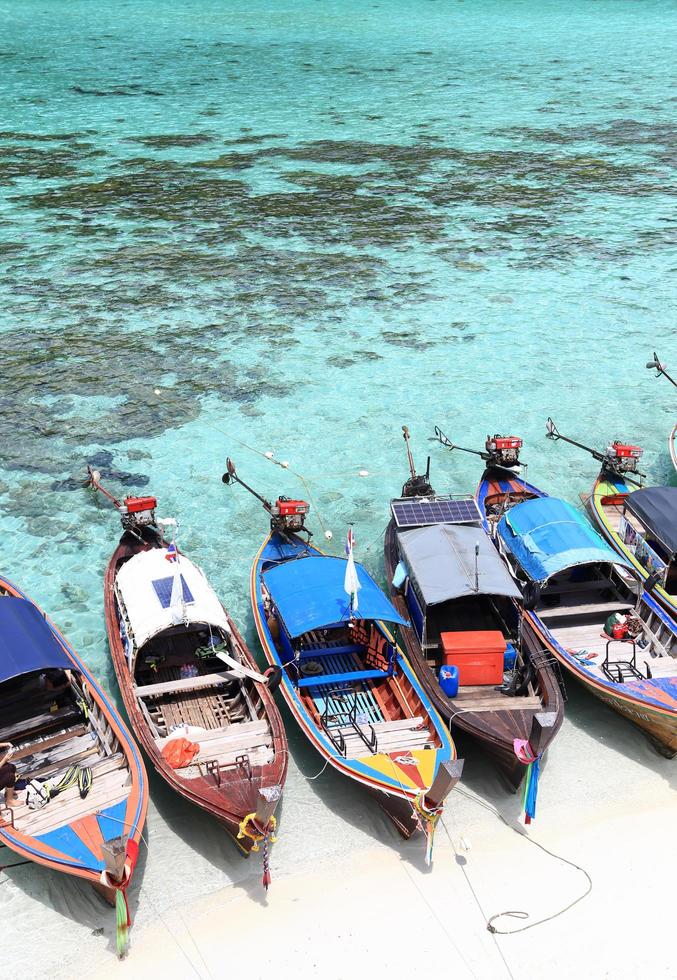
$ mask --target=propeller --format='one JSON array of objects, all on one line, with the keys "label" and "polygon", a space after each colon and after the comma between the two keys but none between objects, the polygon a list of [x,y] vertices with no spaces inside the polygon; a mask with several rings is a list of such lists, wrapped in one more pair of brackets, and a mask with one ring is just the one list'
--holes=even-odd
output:
[{"label": "propeller", "polygon": [[677,381],[667,372],[667,366],[660,361],[656,352],[654,351],[652,360],[646,363],[646,368],[648,369],[657,371],[656,377],[660,377],[662,375],[668,379],[677,388]]},{"label": "propeller", "polygon": [[229,456],[226,461],[227,470],[222,477],[222,482],[227,485],[229,485],[234,482],[239,482],[236,472],[235,466]]}]

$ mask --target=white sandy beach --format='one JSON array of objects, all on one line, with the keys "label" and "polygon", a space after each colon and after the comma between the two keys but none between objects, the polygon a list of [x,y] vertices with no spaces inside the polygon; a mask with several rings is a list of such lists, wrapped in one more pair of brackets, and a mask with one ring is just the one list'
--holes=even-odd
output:
[{"label": "white sandy beach", "polygon": [[[330,772],[311,782],[301,777],[297,764],[309,775],[319,769],[317,757],[303,746],[295,749],[272,862],[273,882],[267,898],[261,888],[259,859],[241,860],[215,824],[155,785],[149,819],[149,853],[140,863],[132,898],[135,917],[130,954],[120,963],[114,953],[114,914],[81,884],[31,867],[13,869],[0,891],[0,909],[23,927],[10,935],[12,971],[39,977],[164,977],[297,976],[342,980],[349,977],[418,975],[441,969],[456,977],[514,978],[677,976],[672,953],[673,913],[677,855],[671,845],[677,813],[676,763],[659,757],[638,731],[573,688],[567,718],[542,775],[537,819],[527,836],[584,867],[593,879],[593,893],[564,915],[517,936],[491,936],[469,886],[469,880],[487,917],[508,909],[529,912],[531,920],[553,914],[586,890],[586,877],[528,843],[476,800],[497,807],[518,830],[519,801],[504,791],[482,754],[468,754],[462,792],[453,793],[437,835],[433,871],[424,868],[422,840],[401,841],[369,797]],[[509,930],[525,923],[506,918],[496,925]],[[467,880],[451,844],[466,863]]]}]

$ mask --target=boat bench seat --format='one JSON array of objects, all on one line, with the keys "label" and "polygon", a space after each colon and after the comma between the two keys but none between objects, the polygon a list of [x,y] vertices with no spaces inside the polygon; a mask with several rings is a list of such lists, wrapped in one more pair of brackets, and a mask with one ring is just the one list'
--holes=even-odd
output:
[{"label": "boat bench seat", "polygon": [[571,605],[563,605],[536,609],[536,615],[542,620],[576,617],[599,614],[604,616],[612,612],[619,612],[628,610],[632,608],[632,602],[626,602],[612,601],[614,602]]},{"label": "boat bench seat", "polygon": [[25,740],[30,735],[36,736],[56,727],[62,728],[67,721],[74,721],[82,717],[82,710],[77,705],[69,705],[52,712],[46,712],[31,718],[3,727],[0,731],[0,741],[10,741],[14,742],[18,739]]},{"label": "boat bench seat", "polygon": [[300,649],[300,655],[301,659],[312,659],[318,657],[339,654],[344,654],[359,653],[364,651],[364,647],[356,644],[349,645],[318,648]]},{"label": "boat bench seat", "polygon": [[135,687],[134,692],[137,697],[145,698],[173,693],[204,689],[225,684],[232,679],[232,671],[206,674],[180,679]]},{"label": "boat bench seat", "polygon": [[15,743],[16,748],[11,760],[16,764],[18,760],[23,760],[31,756],[36,756],[62,744],[86,733],[88,729],[85,724],[79,724],[59,730],[56,734],[38,737]]},{"label": "boat bench seat", "polygon": [[47,749],[24,757],[16,763],[17,770],[21,778],[41,778],[46,775],[82,758],[88,757],[100,750],[100,745],[95,733],[86,731],[82,734],[73,736],[69,739]]},{"label": "boat bench seat", "polygon": [[[232,724],[224,728],[189,734],[188,738],[199,746],[199,752],[195,757],[191,766],[178,771],[183,778],[191,778],[204,774],[200,765],[210,761],[217,762],[221,767],[234,765],[239,758],[246,755],[252,767],[269,764],[274,757],[273,734],[267,719],[250,722]],[[156,739],[156,744],[161,746],[167,743],[168,739]]]},{"label": "boat bench seat", "polygon": [[303,678],[298,681],[298,688],[316,687],[340,683],[348,683],[391,676],[391,674],[381,670],[374,669],[372,670],[362,670],[331,674],[319,675]]},{"label": "boat bench seat", "polygon": [[[270,725],[266,719],[245,722],[234,723],[221,727],[202,731],[190,732],[186,737],[191,741],[203,745],[212,740],[222,741],[235,738],[260,736],[270,733]],[[160,749],[170,740],[170,736],[165,737],[158,737],[155,741]]]},{"label": "boat bench seat", "polygon": [[[379,722],[372,725],[360,725],[368,739],[371,733],[370,726],[376,736],[376,753],[389,753],[400,750],[404,753],[417,749],[422,749],[434,742],[434,737],[431,733],[428,726],[423,726],[423,718],[418,717]],[[344,726],[340,730],[345,742],[347,758],[358,758],[367,755],[369,751],[364,742],[351,726]]]}]

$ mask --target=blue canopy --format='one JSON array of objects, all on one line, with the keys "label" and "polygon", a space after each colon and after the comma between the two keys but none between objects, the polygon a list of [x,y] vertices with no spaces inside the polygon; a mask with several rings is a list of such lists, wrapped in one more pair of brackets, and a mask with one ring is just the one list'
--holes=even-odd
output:
[{"label": "blue canopy", "polygon": [[30,672],[51,668],[72,669],[74,664],[55,636],[48,623],[35,605],[27,599],[6,596],[0,598],[0,683]]},{"label": "blue canopy", "polygon": [[[343,623],[350,621],[350,599],[344,588],[344,584],[347,560],[328,556],[309,556],[279,564],[264,572],[263,578],[288,633],[293,639],[311,630]],[[360,587],[357,594],[358,607],[353,618],[385,621],[402,625],[410,625],[400,615],[362,565],[355,563]]]},{"label": "blue canopy", "polygon": [[513,555],[526,574],[535,582],[543,583],[550,577],[564,569],[586,564],[601,563],[621,565],[633,571],[632,567],[609,546],[590,524],[584,515],[570,504],[558,498],[543,497],[526,501],[511,508],[498,523],[498,533],[507,550]]}]

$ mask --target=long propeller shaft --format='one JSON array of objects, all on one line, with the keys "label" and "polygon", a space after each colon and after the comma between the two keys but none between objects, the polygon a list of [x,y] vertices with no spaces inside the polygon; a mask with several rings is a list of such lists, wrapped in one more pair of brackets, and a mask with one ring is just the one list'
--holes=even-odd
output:
[{"label": "long propeller shaft", "polygon": [[[613,460],[606,454],[575,440],[561,434],[550,416],[546,424],[546,436],[554,441],[562,440],[589,453],[594,459],[606,465],[610,468],[613,468]],[[626,471],[622,475],[625,481],[641,487],[641,482],[635,481]],[[637,475],[643,480],[647,475],[637,470]]]},{"label": "long propeller shaft", "polygon": [[226,462],[227,472],[223,474],[222,480],[225,484],[229,484],[235,482],[239,484],[263,504],[264,507],[269,513],[272,508],[271,502],[267,500],[238,476],[235,466],[231,459],[228,457]]},{"label": "long propeller shaft", "polygon": [[452,450],[457,450],[479,456],[482,460],[487,460],[491,457],[487,452],[463,447],[452,442],[438,426],[435,426],[434,432],[435,434],[434,438],[451,451]]}]

